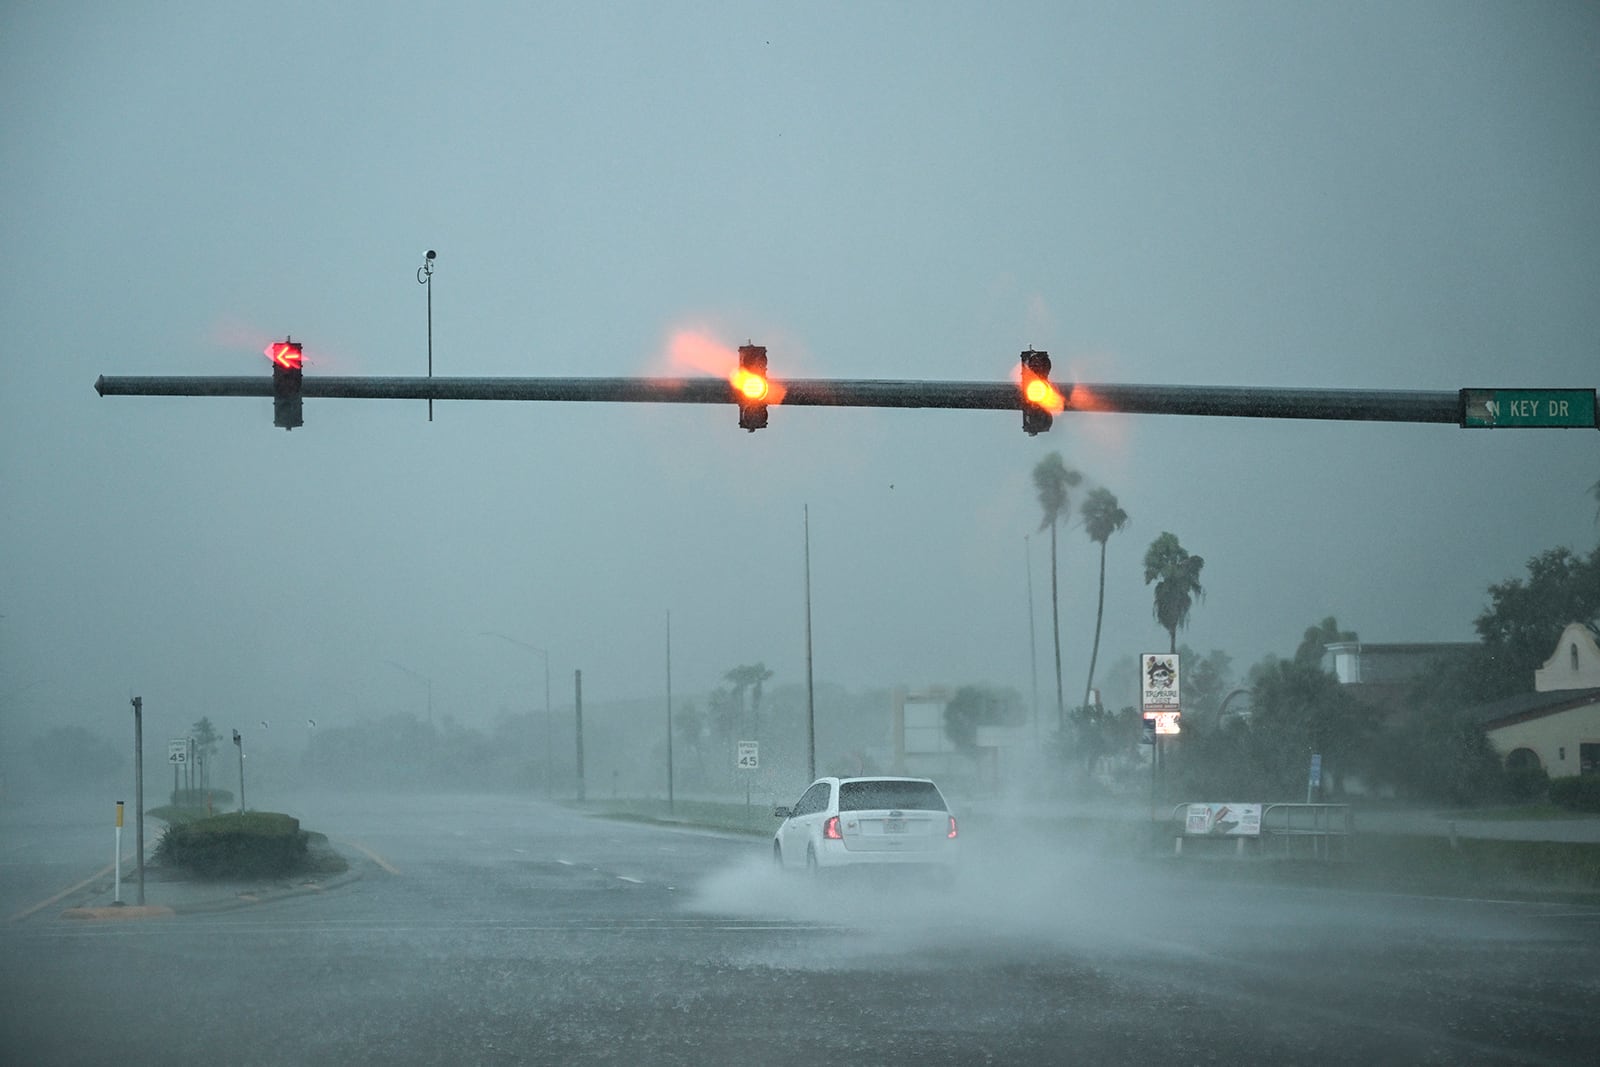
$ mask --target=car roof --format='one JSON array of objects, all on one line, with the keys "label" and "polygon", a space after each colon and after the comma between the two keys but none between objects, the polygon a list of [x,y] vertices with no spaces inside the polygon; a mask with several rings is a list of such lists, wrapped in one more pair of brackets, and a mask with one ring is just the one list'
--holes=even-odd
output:
[{"label": "car roof", "polygon": [[854,782],[916,782],[934,785],[933,780],[923,777],[873,775],[869,776],[836,777],[832,776],[817,779],[820,781],[825,781],[841,783]]}]

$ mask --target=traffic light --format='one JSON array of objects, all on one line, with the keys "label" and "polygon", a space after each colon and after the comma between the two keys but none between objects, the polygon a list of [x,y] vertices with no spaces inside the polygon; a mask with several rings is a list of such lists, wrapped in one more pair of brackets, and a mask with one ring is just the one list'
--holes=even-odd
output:
[{"label": "traffic light", "polygon": [[1020,383],[1022,395],[1023,429],[1031,436],[1050,429],[1053,421],[1053,413],[1063,410],[1065,401],[1050,382],[1051,361],[1047,352],[1029,349],[1020,353],[1021,373]]},{"label": "traffic light", "polygon": [[766,402],[770,391],[770,385],[767,378],[767,349],[763,346],[747,344],[739,348],[739,369],[733,380],[736,401],[740,409],[739,427],[752,432],[768,425],[768,407]]},{"label": "traffic light", "polygon": [[282,342],[275,342],[267,347],[266,354],[272,362],[274,394],[274,426],[289,429],[303,425],[301,402],[303,352],[301,343],[287,339]]}]

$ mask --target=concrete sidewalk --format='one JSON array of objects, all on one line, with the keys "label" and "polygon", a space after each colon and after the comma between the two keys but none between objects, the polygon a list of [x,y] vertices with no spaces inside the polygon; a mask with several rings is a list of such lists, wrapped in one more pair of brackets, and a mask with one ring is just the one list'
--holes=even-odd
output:
[{"label": "concrete sidewalk", "polygon": [[1390,833],[1505,840],[1600,844],[1600,817],[1591,816],[1529,820],[1491,819],[1474,818],[1471,809],[1438,811],[1400,811],[1355,809],[1354,818],[1356,832]]}]

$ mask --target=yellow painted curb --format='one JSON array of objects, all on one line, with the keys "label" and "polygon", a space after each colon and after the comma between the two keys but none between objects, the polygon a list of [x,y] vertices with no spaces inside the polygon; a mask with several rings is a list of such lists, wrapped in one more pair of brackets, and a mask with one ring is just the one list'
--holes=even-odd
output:
[{"label": "yellow painted curb", "polygon": [[157,905],[143,906],[110,906],[67,909],[60,914],[63,919],[100,920],[125,920],[169,917],[175,914],[173,908]]}]

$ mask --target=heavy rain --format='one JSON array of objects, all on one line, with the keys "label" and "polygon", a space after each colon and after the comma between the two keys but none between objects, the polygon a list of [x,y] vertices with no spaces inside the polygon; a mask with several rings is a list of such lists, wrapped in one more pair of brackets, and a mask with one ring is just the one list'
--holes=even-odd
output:
[{"label": "heavy rain", "polygon": [[24,1064],[1329,1064],[1592,1063],[1600,1036],[1600,373],[1600,13],[1583,3],[426,5],[13,5],[0,14],[6,375],[0,405],[0,1062]]}]

